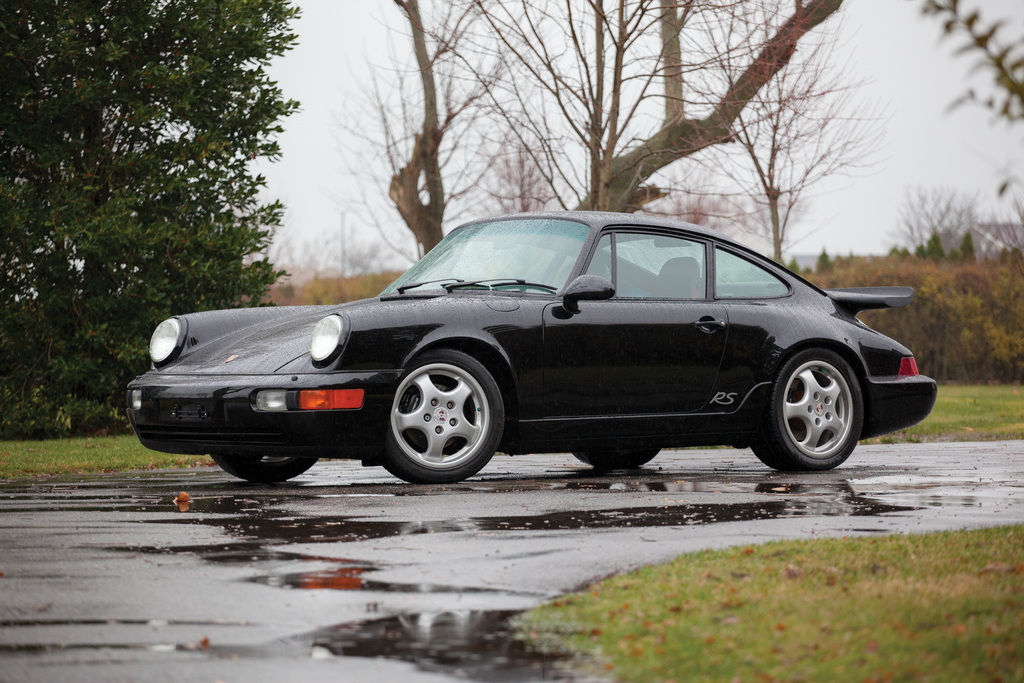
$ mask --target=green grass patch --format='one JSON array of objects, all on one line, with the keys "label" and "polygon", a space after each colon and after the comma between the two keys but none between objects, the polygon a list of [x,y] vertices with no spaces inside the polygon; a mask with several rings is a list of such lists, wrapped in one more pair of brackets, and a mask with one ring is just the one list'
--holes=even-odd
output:
[{"label": "green grass patch", "polygon": [[1024,439],[1024,392],[1019,386],[1005,385],[943,385],[939,387],[936,404],[931,414],[921,423],[910,428],[868,441],[876,443],[888,443],[934,441],[963,441]]},{"label": "green grass patch", "polygon": [[182,468],[213,465],[213,461],[208,456],[200,456],[169,454],[145,449],[134,435],[85,438],[57,439],[40,441],[0,441],[0,480],[42,475],[94,473],[132,470]]},{"label": "green grass patch", "polygon": [[753,681],[1024,680],[1024,526],[973,531],[869,538],[790,541],[685,555],[672,562],[611,579],[527,613],[519,623],[522,633],[541,645],[588,655],[583,666],[624,681]]}]

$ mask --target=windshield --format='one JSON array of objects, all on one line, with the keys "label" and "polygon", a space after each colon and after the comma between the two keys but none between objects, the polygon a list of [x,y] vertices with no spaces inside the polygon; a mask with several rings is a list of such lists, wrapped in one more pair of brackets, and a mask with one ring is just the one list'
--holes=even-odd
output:
[{"label": "windshield", "polygon": [[388,294],[398,291],[436,289],[464,282],[462,289],[472,286],[490,289],[529,291],[555,291],[564,285],[589,233],[589,227],[572,221],[553,219],[529,219],[485,223],[467,226],[454,231],[381,293]]}]

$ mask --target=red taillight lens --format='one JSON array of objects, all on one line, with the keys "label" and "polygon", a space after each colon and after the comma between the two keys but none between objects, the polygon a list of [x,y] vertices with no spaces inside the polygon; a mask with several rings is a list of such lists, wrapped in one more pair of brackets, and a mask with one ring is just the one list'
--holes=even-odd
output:
[{"label": "red taillight lens", "polygon": [[902,358],[900,363],[899,376],[915,376],[919,375],[919,372],[916,360],[913,356]]},{"label": "red taillight lens", "polygon": [[357,409],[362,407],[365,393],[363,389],[337,389],[333,390],[304,390],[299,392],[299,407],[303,410],[324,410]]}]

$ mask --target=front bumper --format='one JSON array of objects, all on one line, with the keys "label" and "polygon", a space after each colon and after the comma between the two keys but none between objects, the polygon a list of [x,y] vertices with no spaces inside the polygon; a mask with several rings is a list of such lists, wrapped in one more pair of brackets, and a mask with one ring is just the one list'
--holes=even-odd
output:
[{"label": "front bumper", "polygon": [[[141,443],[148,448],[169,453],[202,454],[275,455],[369,459],[382,452],[394,393],[397,388],[400,371],[385,371],[278,375],[184,375],[150,371],[128,384],[128,417]],[[362,408],[349,410],[307,410],[261,411],[256,408],[256,393],[264,389],[364,389],[365,395]],[[132,408],[132,391],[141,391],[141,409]]]},{"label": "front bumper", "polygon": [[935,403],[937,395],[937,383],[932,379],[922,375],[915,376],[869,379],[864,385],[865,423],[861,435],[863,439],[885,434],[912,426],[924,420],[930,413]]}]

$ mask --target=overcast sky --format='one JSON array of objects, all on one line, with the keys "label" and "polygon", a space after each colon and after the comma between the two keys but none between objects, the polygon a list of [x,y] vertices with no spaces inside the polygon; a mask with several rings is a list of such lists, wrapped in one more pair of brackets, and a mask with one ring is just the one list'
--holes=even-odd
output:
[{"label": "overcast sky", "polygon": [[[996,197],[996,190],[1010,168],[1024,176],[1024,124],[1013,129],[976,105],[949,108],[969,83],[985,85],[986,73],[971,73],[972,59],[955,56],[956,41],[941,40],[939,21],[920,16],[918,0],[846,0],[840,43],[849,56],[850,79],[865,81],[861,95],[881,102],[890,114],[877,165],[856,177],[829,179],[812,199],[795,232],[803,237],[789,248],[789,254],[819,254],[823,247],[831,254],[881,254],[897,243],[897,214],[908,188],[946,186],[977,196],[987,210],[1007,212],[1007,204]],[[329,0],[298,0],[304,14],[295,26],[299,45],[272,65],[271,73],[288,97],[300,101],[302,110],[285,120],[285,131],[279,138],[283,157],[275,164],[260,163],[258,169],[268,178],[267,196],[281,199],[287,205],[285,236],[292,246],[329,244],[337,251],[344,206],[359,190],[347,175],[338,140],[338,118],[355,116],[354,84],[365,78],[367,60],[384,65],[388,61],[386,21],[401,27],[402,17],[392,1],[360,2]],[[1010,17],[1009,34],[1024,34],[1024,3],[1019,0],[982,0],[978,3],[986,18]],[[345,225],[348,242],[368,244],[377,239],[376,229],[361,225],[350,215]]]}]

